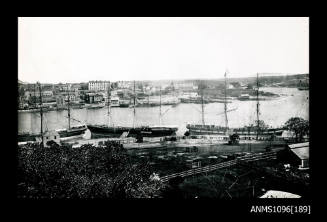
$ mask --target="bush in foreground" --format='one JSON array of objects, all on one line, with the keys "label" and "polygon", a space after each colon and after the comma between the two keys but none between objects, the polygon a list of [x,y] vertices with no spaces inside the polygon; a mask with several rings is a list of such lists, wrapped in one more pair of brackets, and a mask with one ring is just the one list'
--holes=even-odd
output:
[{"label": "bush in foreground", "polygon": [[160,181],[154,181],[149,179],[152,172],[147,162],[143,162],[135,164],[130,163],[126,150],[121,144],[107,141],[104,146],[97,147],[90,145],[85,145],[80,148],[74,148],[53,144],[48,148],[33,144],[18,147],[17,197],[22,198],[148,198],[160,196],[160,190],[163,185]]}]

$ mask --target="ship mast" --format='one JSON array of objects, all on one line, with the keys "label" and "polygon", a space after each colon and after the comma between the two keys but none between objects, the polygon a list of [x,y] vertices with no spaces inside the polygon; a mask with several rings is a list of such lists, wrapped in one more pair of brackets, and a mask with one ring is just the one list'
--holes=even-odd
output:
[{"label": "ship mast", "polygon": [[160,91],[159,100],[159,125],[161,125],[162,121],[162,117],[161,106],[161,85],[159,91]]},{"label": "ship mast", "polygon": [[228,127],[228,123],[227,110],[227,86],[226,71],[224,77],[225,77],[225,81],[224,96],[224,106],[225,122],[225,134],[227,134]]},{"label": "ship mast", "polygon": [[34,105],[34,109],[38,108],[36,106],[36,84],[34,84],[34,100],[33,98]]},{"label": "ship mast", "polygon": [[135,79],[134,82],[134,94],[133,98],[134,96],[133,101],[134,105],[133,108],[133,128],[135,128],[135,124],[136,112],[135,108],[136,102],[135,85]]},{"label": "ship mast", "polygon": [[111,85],[109,81],[107,88],[107,99],[108,113],[107,111],[108,119],[108,127],[110,126],[110,122],[111,106]]},{"label": "ship mast", "polygon": [[203,91],[204,85],[202,81],[201,88],[201,104],[202,118],[202,125],[205,125],[204,114],[204,106]]},{"label": "ship mast", "polygon": [[69,92],[70,88],[69,90],[69,84],[67,84],[68,99],[67,109],[68,113],[68,129],[72,128],[71,127],[70,120],[71,116],[70,111],[70,96]]},{"label": "ship mast", "polygon": [[257,104],[256,108],[257,118],[257,130],[256,139],[258,139],[259,129],[259,113],[260,115],[259,108],[259,104],[260,106],[259,101],[259,76],[257,72],[257,89],[256,94]]},{"label": "ship mast", "polygon": [[43,116],[42,101],[42,93],[41,84],[38,82],[37,84],[39,85],[40,101],[40,111],[41,125],[41,129],[40,127],[41,131],[41,135],[42,145],[43,147],[43,141],[44,143],[43,136]]}]

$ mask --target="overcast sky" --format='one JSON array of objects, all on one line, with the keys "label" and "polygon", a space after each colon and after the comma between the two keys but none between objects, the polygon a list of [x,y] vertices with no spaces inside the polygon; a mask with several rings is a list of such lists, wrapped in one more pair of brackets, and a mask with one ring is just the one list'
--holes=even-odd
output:
[{"label": "overcast sky", "polygon": [[253,76],[257,73],[281,73],[296,74],[309,72],[309,18],[304,18],[19,18],[18,31],[18,79],[32,83],[37,81],[50,83],[67,82],[86,82],[92,80],[108,80],[112,81],[125,80],[182,79],[197,78],[222,78],[226,69],[230,72],[229,77],[240,77]]}]

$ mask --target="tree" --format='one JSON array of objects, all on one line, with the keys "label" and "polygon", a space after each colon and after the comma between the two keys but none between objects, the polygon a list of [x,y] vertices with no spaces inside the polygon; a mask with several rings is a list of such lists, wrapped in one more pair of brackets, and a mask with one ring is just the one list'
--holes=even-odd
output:
[{"label": "tree", "polygon": [[70,146],[63,146],[53,143],[49,143],[50,147],[43,147],[36,144],[30,144],[18,147],[18,170],[17,174],[18,182],[18,197],[29,198],[132,198],[141,198],[156,197],[160,192],[161,181],[154,181],[149,178],[153,172],[147,162],[132,164],[126,150],[120,143],[107,141],[103,146],[84,145],[79,148],[73,148]]},{"label": "tree", "polygon": [[238,145],[239,143],[240,138],[238,134],[233,134],[228,138],[230,138],[229,143],[231,145]]},{"label": "tree", "polygon": [[[269,124],[268,126],[263,120],[259,120],[259,131],[265,130],[269,128]],[[252,128],[253,129],[257,130],[258,126],[258,120],[256,120],[255,119],[254,124],[251,124],[245,127],[249,128],[248,129],[249,132]]]},{"label": "tree", "polygon": [[[260,130],[264,130],[270,127],[262,120],[259,120],[259,127]],[[255,126],[257,126],[258,124],[258,120],[255,121]]]},{"label": "tree", "polygon": [[284,124],[285,128],[286,128],[291,131],[294,132],[296,142],[301,142],[303,141],[303,137],[309,133],[309,121],[299,117],[292,117]]},{"label": "tree", "polygon": [[188,132],[187,130],[184,134],[184,136],[189,136],[190,134],[189,130]]}]

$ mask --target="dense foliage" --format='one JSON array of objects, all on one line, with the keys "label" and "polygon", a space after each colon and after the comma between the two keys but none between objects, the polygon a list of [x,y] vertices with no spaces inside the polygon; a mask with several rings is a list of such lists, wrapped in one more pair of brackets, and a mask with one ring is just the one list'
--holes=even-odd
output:
[{"label": "dense foliage", "polygon": [[295,133],[295,136],[296,142],[301,142],[303,141],[303,137],[309,133],[309,121],[299,117],[292,117],[285,123],[285,127],[289,130]]},{"label": "dense foliage", "polygon": [[162,185],[160,181],[149,179],[152,173],[147,161],[135,164],[132,164],[126,151],[121,144],[107,141],[104,146],[97,147],[90,145],[85,145],[79,148],[74,148],[53,144],[49,147],[44,147],[37,145],[30,144],[18,147],[18,170],[17,174],[18,184],[18,198],[145,198],[158,197]]}]

